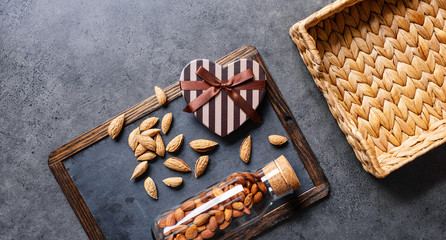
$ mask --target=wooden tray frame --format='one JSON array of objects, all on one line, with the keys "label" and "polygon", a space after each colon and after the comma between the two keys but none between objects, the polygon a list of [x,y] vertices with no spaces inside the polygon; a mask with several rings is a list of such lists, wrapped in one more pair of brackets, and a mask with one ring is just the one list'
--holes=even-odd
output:
[{"label": "wooden tray frame", "polygon": [[[262,217],[259,221],[248,227],[243,231],[238,232],[231,236],[235,239],[248,239],[253,237],[291,216],[298,210],[304,208],[328,195],[329,187],[328,181],[322,170],[319,166],[315,157],[311,149],[300,130],[298,125],[283,97],[265,65],[259,53],[255,47],[251,46],[244,46],[217,60],[216,62],[221,65],[226,65],[234,61],[242,58],[246,58],[254,60],[260,63],[266,73],[267,79],[267,96],[286,131],[292,143],[310,176],[315,186],[291,200],[272,210]],[[93,129],[83,134],[72,141],[52,152],[49,156],[48,165],[88,236],[91,239],[106,239],[72,179],[64,165],[63,161],[82,150],[94,144],[107,136],[107,129],[110,122],[115,116]],[[142,102],[119,114],[117,116],[125,113],[125,126],[130,124],[161,107],[157,102],[155,97],[152,96]],[[164,89],[168,97],[168,103],[181,96],[179,82]]]}]

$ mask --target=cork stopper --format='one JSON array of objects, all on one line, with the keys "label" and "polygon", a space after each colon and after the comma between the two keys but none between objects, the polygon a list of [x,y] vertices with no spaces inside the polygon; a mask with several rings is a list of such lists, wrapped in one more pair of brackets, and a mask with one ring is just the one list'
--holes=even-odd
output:
[{"label": "cork stopper", "polygon": [[283,155],[281,156],[264,167],[262,169],[275,195],[278,197],[288,194],[297,189],[300,188],[300,183],[295,172],[290,164],[286,158]]}]

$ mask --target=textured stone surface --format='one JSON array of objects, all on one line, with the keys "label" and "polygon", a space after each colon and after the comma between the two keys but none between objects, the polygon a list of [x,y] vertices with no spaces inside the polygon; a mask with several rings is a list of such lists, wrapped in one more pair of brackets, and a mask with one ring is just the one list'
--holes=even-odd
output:
[{"label": "textured stone surface", "polygon": [[289,26],[331,2],[326,0],[308,1],[167,1],[83,0],[67,1],[45,0],[0,1],[0,139],[0,239],[86,239],[86,235],[49,170],[47,166],[47,156],[51,151],[114,115],[152,95],[153,85],[166,86],[176,82],[181,69],[190,59],[203,58],[215,59],[243,45],[250,44],[258,48],[327,175],[331,184],[331,192],[328,198],[260,236],[259,239],[364,239],[439,238],[446,235],[446,163],[446,146],[442,146],[391,175],[387,179],[379,180],[364,172],[329,111],[321,94],[313,82],[288,34]]}]

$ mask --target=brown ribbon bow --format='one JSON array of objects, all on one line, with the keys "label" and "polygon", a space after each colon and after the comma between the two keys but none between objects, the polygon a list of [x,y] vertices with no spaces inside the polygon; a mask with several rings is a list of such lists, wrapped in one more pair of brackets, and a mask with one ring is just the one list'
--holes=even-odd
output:
[{"label": "brown ribbon bow", "polygon": [[236,90],[244,90],[265,89],[266,85],[266,80],[260,80],[248,81],[253,79],[254,75],[251,69],[248,69],[232,77],[227,81],[222,81],[214,75],[204,68],[200,66],[200,67],[195,73],[205,81],[181,81],[180,84],[182,90],[206,90],[186,106],[183,111],[191,113],[195,112],[198,109],[210,100],[223,89],[234,102],[254,122],[258,122],[263,121],[261,117],[252,107]]}]

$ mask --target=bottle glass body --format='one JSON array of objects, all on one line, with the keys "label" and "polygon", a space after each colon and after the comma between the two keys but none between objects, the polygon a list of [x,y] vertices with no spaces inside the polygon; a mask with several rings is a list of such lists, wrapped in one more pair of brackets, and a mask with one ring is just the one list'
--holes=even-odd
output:
[{"label": "bottle glass body", "polygon": [[[283,157],[287,164],[283,165],[275,161],[270,162],[268,165],[255,172],[246,171],[231,174],[230,176],[214,184],[193,197],[184,201],[179,205],[163,213],[155,219],[152,229],[155,239],[212,239],[216,238],[227,237],[253,223],[265,214],[274,201],[292,192],[300,186],[290,185],[286,180],[286,175],[282,169],[291,167],[286,159]],[[294,170],[291,170],[295,176]]]}]

